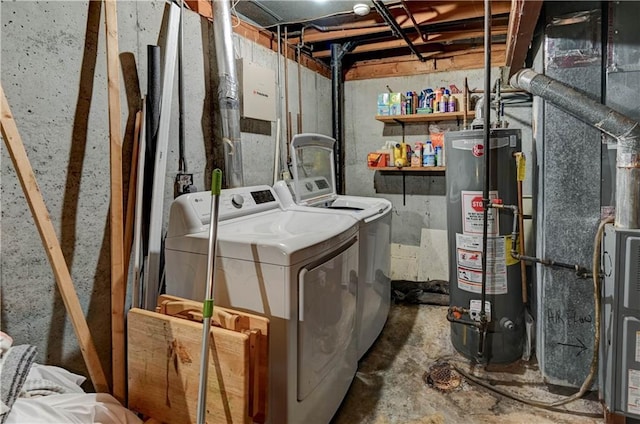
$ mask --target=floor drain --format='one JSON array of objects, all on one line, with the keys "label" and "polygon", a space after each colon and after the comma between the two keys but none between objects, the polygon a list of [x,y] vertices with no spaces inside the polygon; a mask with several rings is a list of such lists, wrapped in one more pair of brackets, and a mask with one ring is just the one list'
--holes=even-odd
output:
[{"label": "floor drain", "polygon": [[431,366],[428,371],[424,374],[423,378],[426,384],[444,392],[448,392],[458,388],[461,384],[461,376],[446,362],[440,362]]}]

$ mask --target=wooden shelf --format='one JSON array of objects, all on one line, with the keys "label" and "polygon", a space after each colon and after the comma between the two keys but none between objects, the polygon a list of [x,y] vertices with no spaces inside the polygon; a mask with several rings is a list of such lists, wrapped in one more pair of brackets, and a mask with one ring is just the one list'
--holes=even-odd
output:
[{"label": "wooden shelf", "polygon": [[404,167],[372,167],[368,166],[368,169],[389,172],[387,171],[400,172],[444,172],[447,168],[444,166],[420,167],[408,167],[410,166]]},{"label": "wooden shelf", "polygon": [[[395,115],[384,116],[380,115],[375,116],[376,120],[386,123],[415,123],[439,121],[452,120],[459,120],[464,118],[464,112],[459,111],[457,112],[447,112],[423,114]],[[476,113],[470,110],[467,114],[467,119],[473,119]]]}]

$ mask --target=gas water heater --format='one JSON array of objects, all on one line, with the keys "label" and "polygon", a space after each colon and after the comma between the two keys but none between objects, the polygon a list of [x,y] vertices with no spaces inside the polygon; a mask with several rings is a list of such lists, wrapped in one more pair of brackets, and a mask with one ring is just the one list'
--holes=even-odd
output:
[{"label": "gas water heater", "polygon": [[450,305],[466,312],[460,320],[451,322],[451,341],[456,350],[470,359],[500,363],[507,363],[519,359],[522,355],[525,333],[524,313],[519,262],[511,256],[511,238],[514,216],[510,210],[489,208],[487,219],[487,241],[485,315],[487,322],[483,338],[477,324],[481,319],[483,223],[483,186],[485,179],[485,155],[490,155],[490,175],[489,200],[500,200],[505,205],[517,205],[517,172],[514,153],[521,151],[521,131],[516,129],[492,129],[490,133],[490,149],[484,145],[484,130],[466,130],[445,133],[445,149],[447,160],[446,194],[449,261]]}]

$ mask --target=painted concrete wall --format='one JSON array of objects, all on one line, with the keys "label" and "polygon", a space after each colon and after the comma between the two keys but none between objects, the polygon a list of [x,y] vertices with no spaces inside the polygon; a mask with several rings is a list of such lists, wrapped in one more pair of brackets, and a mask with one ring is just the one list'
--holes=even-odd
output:
[{"label": "painted concrete wall", "polygon": [[[77,291],[105,369],[110,369],[109,148],[104,14],[100,2],[76,1],[1,2],[1,80],[65,255]],[[1,328],[13,336],[16,342],[37,345],[39,362],[65,366],[72,371],[85,373],[85,367],[33,220],[7,152],[3,144],[1,160],[2,242],[1,263]],[[210,61],[215,59],[210,24],[190,11],[185,16],[186,159],[198,190],[209,188],[210,169],[223,165],[211,156],[213,134],[219,133],[219,124],[210,116],[217,107],[217,94],[213,90],[217,77],[209,72]],[[119,48],[123,65],[121,96],[123,131],[125,135],[124,175],[127,182],[131,148],[133,113],[139,106],[138,97],[146,92],[147,44],[163,44],[165,1],[118,1]],[[303,131],[331,134],[330,80],[302,68]],[[246,185],[272,184],[276,125],[270,122],[265,135],[242,132],[242,142]],[[174,86],[164,212],[166,218],[173,195],[173,184],[178,165],[177,81]],[[277,54],[234,35],[235,54],[274,70],[277,66]],[[290,101],[295,123],[297,108],[297,68],[289,61]]]},{"label": "painted concrete wall", "polygon": [[[106,370],[110,370],[109,275],[109,141],[108,134],[106,60],[103,15],[99,2],[56,1],[48,2],[1,2],[1,80],[58,235],[78,294]],[[377,93],[385,91],[387,84],[399,92],[454,83],[460,88],[468,76],[470,88],[482,88],[483,71],[475,70],[345,83],[346,185],[348,194],[385,197],[393,202],[393,277],[419,281],[431,278],[446,278],[446,222],[444,188],[446,176],[406,175],[406,197],[403,205],[401,175],[381,176],[366,168],[366,154],[379,148],[386,139],[400,140],[399,128],[374,121]],[[3,145],[1,160],[2,241],[1,268],[1,328],[14,336],[16,343],[29,343],[38,346],[40,362],[62,365],[76,372],[85,373],[81,354],[55,284],[53,275],[10,160]],[[216,74],[209,69],[215,58],[210,24],[189,11],[185,18],[186,136],[186,159],[198,190],[209,189],[210,169],[222,165],[212,152],[218,140]],[[122,118],[125,141],[125,164],[129,164],[133,116],[139,95],[146,92],[146,44],[162,44],[164,1],[122,1],[118,3],[118,23],[121,58],[123,63]],[[302,67],[302,131],[331,135],[331,81]],[[242,141],[245,185],[272,184],[276,124],[259,125],[262,133],[242,132]],[[164,213],[167,218],[178,163],[177,82],[174,87]],[[276,71],[278,55],[252,42],[234,35],[235,55]],[[289,104],[295,134],[298,109],[297,65],[288,60]],[[530,121],[529,109],[506,109],[513,127],[527,127]],[[407,128],[407,142],[424,140],[427,127],[413,126]],[[531,152],[530,130],[523,130],[525,152]],[[524,193],[532,193],[528,183]]]},{"label": "painted concrete wall", "polygon": [[[446,247],[446,175],[419,173],[382,173],[366,168],[367,154],[381,148],[386,140],[402,141],[402,130],[400,125],[386,124],[375,120],[378,93],[385,92],[387,84],[394,92],[418,91],[428,87],[447,87],[452,83],[462,90],[466,76],[470,90],[484,88],[484,71],[480,69],[437,73],[405,77],[352,81],[345,84],[346,188],[347,194],[385,197],[393,203],[392,233],[392,279],[403,279],[413,281],[424,281],[430,279],[448,279]],[[504,114],[511,128],[522,128],[523,138],[523,150],[528,158],[532,158],[531,111],[529,104],[524,107],[507,107]],[[429,125],[436,124],[444,131],[461,129],[456,121],[405,125],[405,141],[411,145],[428,137]],[[532,166],[528,166],[524,192],[526,196],[532,193]],[[499,69],[492,69],[492,85],[499,74]]]}]

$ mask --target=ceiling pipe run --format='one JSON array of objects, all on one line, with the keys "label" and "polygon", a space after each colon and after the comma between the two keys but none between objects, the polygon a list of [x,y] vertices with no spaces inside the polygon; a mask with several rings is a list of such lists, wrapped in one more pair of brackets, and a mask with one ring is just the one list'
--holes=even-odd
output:
[{"label": "ceiling pipe run", "polygon": [[409,17],[413,24],[417,32],[420,36],[423,41],[427,41],[427,34],[422,32],[411,11],[405,0],[401,0],[401,4],[407,15]]},{"label": "ceiling pipe run", "polygon": [[626,229],[640,229],[640,128],[638,122],[624,115],[553,79],[529,69],[522,69],[512,76],[510,83],[512,87],[523,89],[548,101],[586,123],[613,137],[617,140],[617,149],[616,164],[617,168],[616,181],[616,210],[615,223],[616,227]]},{"label": "ceiling pipe run", "polygon": [[345,149],[345,145],[343,125],[344,87],[344,79],[342,63],[344,56],[355,47],[355,43],[349,42],[343,45],[337,44],[331,44],[331,63],[332,85],[332,109],[333,113],[332,120],[332,135],[336,142],[334,152],[335,173],[336,189],[339,194],[345,194],[345,160],[344,155]]},{"label": "ceiling pipe run", "polygon": [[240,138],[240,128],[239,91],[236,67],[234,57],[230,8],[227,0],[221,1],[212,1],[213,15],[213,28],[219,81],[218,92],[218,97],[222,122],[222,137],[224,146],[225,166],[225,175],[227,187],[232,188],[244,186],[242,156]]},{"label": "ceiling pipe run", "polygon": [[380,15],[387,23],[398,36],[402,37],[407,44],[409,48],[416,56],[421,62],[425,62],[427,59],[419,52],[403,30],[391,14],[388,8],[384,4],[381,0],[373,0],[376,9]]}]

